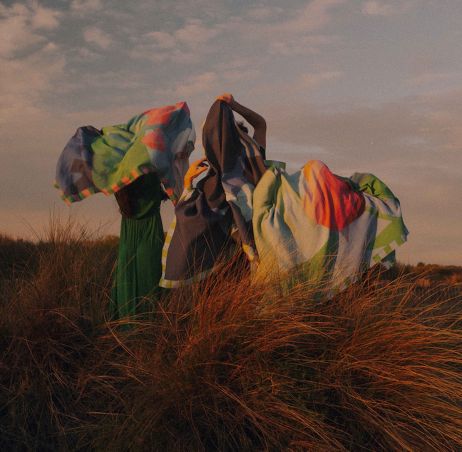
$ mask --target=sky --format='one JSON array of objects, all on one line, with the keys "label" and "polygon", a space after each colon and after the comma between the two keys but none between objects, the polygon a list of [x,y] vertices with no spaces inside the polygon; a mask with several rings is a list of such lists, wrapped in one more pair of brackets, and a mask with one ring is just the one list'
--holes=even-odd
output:
[{"label": "sky", "polygon": [[[397,251],[400,262],[408,263],[462,264],[462,27],[462,3],[458,0],[295,0],[273,1],[213,0],[70,0],[0,1],[0,232],[15,237],[31,238],[43,236],[52,217],[76,219],[98,234],[118,234],[121,219],[114,198],[99,194],[67,208],[52,185],[58,156],[77,127],[90,124],[98,128],[123,122],[147,109],[183,101],[188,102],[198,137],[192,159],[199,158],[203,151],[200,136],[201,125],[213,100],[223,92],[231,92],[238,101],[265,116],[268,126],[267,157],[285,161],[292,172],[311,159],[322,159],[337,175],[348,176],[355,172],[371,172],[387,183],[401,202],[405,222],[410,232],[409,241]],[[163,206],[164,230],[168,227],[173,209]]]}]

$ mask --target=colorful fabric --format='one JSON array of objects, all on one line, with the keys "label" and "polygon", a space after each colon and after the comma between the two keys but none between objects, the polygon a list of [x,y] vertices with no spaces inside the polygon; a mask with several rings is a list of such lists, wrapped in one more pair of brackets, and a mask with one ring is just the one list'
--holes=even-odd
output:
[{"label": "colorful fabric", "polygon": [[260,260],[255,273],[255,280],[262,281],[274,278],[280,278],[294,282],[310,280],[323,283],[333,290],[342,289],[353,282],[362,272],[393,255],[394,250],[405,242],[408,232],[402,218],[399,201],[382,181],[370,174],[356,173],[349,179],[334,175],[324,163],[314,160],[308,162],[302,170],[290,175],[281,169],[272,168],[264,174],[253,194],[253,226],[255,240]]},{"label": "colorful fabric", "polygon": [[189,165],[188,158],[194,148],[195,134],[188,107],[184,101],[173,105],[149,110],[130,119],[126,124],[104,127],[100,130],[90,126],[80,127],[66,145],[58,161],[55,186],[61,190],[61,197],[68,204],[78,201],[98,192],[108,195],[116,192],[142,175],[151,172],[156,172],[168,196],[175,202],[183,192],[183,177]]},{"label": "colorful fabric", "polygon": [[207,174],[194,189],[184,193],[175,208],[175,219],[167,235],[163,253],[163,272],[160,285],[169,288],[174,287],[204,278],[215,266],[221,255],[225,254],[233,248],[233,241],[231,237],[232,228],[235,227],[235,236],[251,261],[256,255],[252,227],[252,192],[266,170],[259,145],[237,126],[231,109],[225,102],[216,101],[210,109],[203,128],[203,145],[210,168]]},{"label": "colorful fabric", "polygon": [[232,112],[226,104],[218,101],[210,109],[203,131],[203,142],[210,169],[206,177],[197,184],[196,188],[184,192],[175,210],[175,218],[167,234],[162,255],[162,277],[159,286],[171,288],[203,279],[214,269],[220,257],[225,258],[236,249],[231,236],[235,237],[250,261],[254,261],[253,276],[256,282],[279,278],[289,284],[307,280],[324,284],[336,291],[353,282],[358,275],[378,262],[389,263],[395,249],[406,241],[408,232],[402,219],[399,201],[385,184],[373,175],[357,173],[348,179],[334,175],[325,164],[319,161],[309,161],[302,170],[292,174],[287,173],[283,165],[273,165],[267,170],[258,144],[236,126]]}]

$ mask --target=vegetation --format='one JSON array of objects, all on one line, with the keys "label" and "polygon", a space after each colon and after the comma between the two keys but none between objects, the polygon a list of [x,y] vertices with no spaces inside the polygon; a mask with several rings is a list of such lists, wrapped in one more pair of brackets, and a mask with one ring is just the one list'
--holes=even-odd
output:
[{"label": "vegetation", "polygon": [[[166,293],[154,302],[152,312],[148,317],[114,322],[107,318],[110,291],[117,240],[94,240],[76,225],[54,226],[44,240],[36,244],[0,237],[0,275],[2,299],[0,303],[0,450],[173,450],[178,451],[330,450],[457,450],[462,448],[462,305],[461,268],[444,269],[401,266],[385,275],[374,272],[331,300],[305,284],[282,293],[277,286],[258,287],[250,285],[249,277],[235,262],[201,285]],[[418,283],[423,279],[431,279],[431,285]]]}]

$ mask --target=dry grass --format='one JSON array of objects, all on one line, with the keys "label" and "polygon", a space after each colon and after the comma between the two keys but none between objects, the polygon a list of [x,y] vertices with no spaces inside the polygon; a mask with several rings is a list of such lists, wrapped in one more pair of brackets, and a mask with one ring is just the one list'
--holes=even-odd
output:
[{"label": "dry grass", "polygon": [[236,262],[200,286],[172,291],[156,302],[157,309],[147,318],[118,322],[108,322],[106,316],[114,254],[113,246],[92,241],[79,229],[57,227],[37,253],[36,266],[25,274],[10,274],[5,281],[0,309],[0,450],[223,450],[456,450],[462,448],[462,298],[460,284],[419,287],[411,272],[388,281],[371,275],[331,301],[310,287],[299,285],[282,294],[276,286],[254,287]]}]

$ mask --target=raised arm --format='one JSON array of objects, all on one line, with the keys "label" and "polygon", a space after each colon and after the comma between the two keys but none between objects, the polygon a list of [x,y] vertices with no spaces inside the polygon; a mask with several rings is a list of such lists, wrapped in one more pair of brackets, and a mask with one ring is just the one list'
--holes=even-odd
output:
[{"label": "raised arm", "polygon": [[242,116],[254,129],[254,135],[253,137],[257,142],[260,145],[264,148],[266,148],[266,130],[267,128],[265,119],[260,115],[252,110],[238,103],[230,93],[225,93],[221,95],[216,99],[227,102],[231,109]]}]

